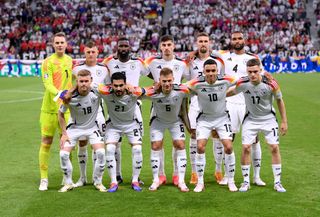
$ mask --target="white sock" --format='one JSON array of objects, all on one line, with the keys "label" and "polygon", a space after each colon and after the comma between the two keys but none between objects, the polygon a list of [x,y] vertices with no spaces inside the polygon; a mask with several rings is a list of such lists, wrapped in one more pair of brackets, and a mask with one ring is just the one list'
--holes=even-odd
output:
[{"label": "white sock", "polygon": [[281,173],[282,169],[281,168],[281,164],[272,164],[272,169],[274,177],[274,184],[281,183]]},{"label": "white sock", "polygon": [[80,179],[85,180],[86,180],[86,171],[88,155],[87,146],[80,147],[79,145],[78,152],[78,160],[80,171]]},{"label": "white sock", "polygon": [[179,183],[184,183],[185,177],[186,168],[187,164],[187,160],[186,151],[185,149],[181,150],[177,150],[176,148],[176,153],[177,159],[176,157],[178,174],[179,179]]},{"label": "white sock", "polygon": [[[96,167],[95,166],[96,160],[97,159],[95,151],[92,149],[92,168]],[[94,170],[93,168],[92,175],[92,180],[94,180]]]},{"label": "white sock", "polygon": [[196,153],[196,170],[198,178],[198,184],[204,184],[204,176],[203,178],[204,174],[205,166],[206,162],[205,153],[204,154],[200,154]]},{"label": "white sock", "polygon": [[222,170],[222,164],[224,151],[224,147],[220,140],[216,138],[213,138],[213,149],[215,161],[216,166],[215,167],[215,171],[217,172],[221,172]]},{"label": "white sock", "polygon": [[163,175],[165,176],[164,162],[165,156],[164,152],[164,148],[163,147],[160,151],[160,160],[159,171],[159,175]]},{"label": "white sock", "polygon": [[116,146],[115,154],[116,166],[116,175],[118,176],[122,176],[121,171],[121,142],[118,142]]},{"label": "white sock", "polygon": [[253,174],[254,178],[260,178],[261,161],[261,154],[262,156],[261,150],[261,146],[259,141],[256,143],[252,144],[252,164],[254,169]]},{"label": "white sock", "polygon": [[234,182],[235,170],[235,156],[233,151],[231,154],[225,154],[225,158],[226,170],[228,178],[228,182]]},{"label": "white sock", "polygon": [[71,184],[73,183],[72,178],[72,174],[73,168],[70,159],[70,153],[66,151],[60,150],[60,165],[64,175],[64,180],[65,184]]},{"label": "white sock", "polygon": [[159,173],[160,157],[161,151],[159,151],[151,150],[150,163],[151,161],[151,167],[153,175],[153,182],[159,182]]},{"label": "white sock", "polygon": [[111,183],[117,183],[116,176],[116,168],[115,153],[116,145],[114,144],[107,144],[106,149],[106,163],[109,175],[111,179]]},{"label": "white sock", "polygon": [[196,139],[194,139],[190,138],[189,146],[189,150],[190,160],[192,172],[196,172],[196,162],[195,158],[196,160],[197,147],[197,143]]},{"label": "white sock", "polygon": [[244,182],[250,183],[250,165],[241,165],[242,174],[244,179]]},{"label": "white sock", "polygon": [[133,169],[132,178],[132,182],[138,182],[138,179],[141,171],[143,159],[142,152],[142,146],[140,145],[136,145],[132,147],[132,171]]},{"label": "white sock", "polygon": [[105,150],[104,148],[100,148],[95,151],[96,152],[96,156],[97,158],[96,162],[94,166],[94,184],[101,184],[102,182],[102,178],[105,168],[106,159],[105,154]]},{"label": "white sock", "polygon": [[173,168],[173,174],[174,176],[178,175],[178,171],[177,160],[177,151],[173,146],[172,148],[172,154]]}]

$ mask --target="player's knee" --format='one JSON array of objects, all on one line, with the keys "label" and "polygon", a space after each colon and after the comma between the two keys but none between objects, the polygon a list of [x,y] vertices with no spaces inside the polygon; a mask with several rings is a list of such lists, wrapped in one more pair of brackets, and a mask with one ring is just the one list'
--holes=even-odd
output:
[{"label": "player's knee", "polygon": [[270,145],[272,155],[273,154],[274,155],[279,153],[279,146],[277,145]]},{"label": "player's knee", "polygon": [[197,153],[199,154],[203,154],[205,151],[205,145],[201,145],[203,144],[197,146]]},{"label": "player's knee", "polygon": [[138,155],[142,154],[142,146],[140,145],[134,145],[132,148],[132,153]]},{"label": "player's knee", "polygon": [[231,154],[233,152],[232,143],[227,143],[228,144],[225,144],[224,148],[225,150],[226,155],[227,154]]},{"label": "player's knee", "polygon": [[70,153],[66,151],[60,151],[60,157],[62,161],[65,161],[69,159]]},{"label": "player's knee", "polygon": [[251,150],[251,146],[249,145],[243,145],[242,149],[244,154],[250,154]]},{"label": "player's knee", "polygon": [[152,142],[151,146],[152,150],[157,151],[161,150],[162,148],[162,146],[160,142]]},{"label": "player's knee", "polygon": [[50,146],[51,145],[53,141],[53,137],[49,136],[42,136],[42,144],[45,144]]},{"label": "player's knee", "polygon": [[115,155],[116,145],[114,144],[107,144],[106,149],[106,154],[107,156],[111,156]]},{"label": "player's knee", "polygon": [[100,148],[95,151],[97,159],[100,160],[102,160],[105,156],[105,149],[101,148]]},{"label": "player's knee", "polygon": [[174,141],[174,147],[178,150],[184,150],[185,148],[185,146],[184,141]]},{"label": "player's knee", "polygon": [[192,139],[196,139],[196,131],[197,130],[193,129],[191,131],[191,137]]}]

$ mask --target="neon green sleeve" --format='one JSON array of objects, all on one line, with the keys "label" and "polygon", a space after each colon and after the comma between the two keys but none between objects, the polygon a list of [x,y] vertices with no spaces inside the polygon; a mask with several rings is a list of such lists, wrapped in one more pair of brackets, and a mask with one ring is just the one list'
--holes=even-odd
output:
[{"label": "neon green sleeve", "polygon": [[57,89],[54,85],[53,82],[53,76],[52,78],[53,73],[53,69],[52,65],[47,58],[42,64],[41,69],[42,75],[42,79],[45,89],[51,93],[55,95],[58,94],[59,91]]}]

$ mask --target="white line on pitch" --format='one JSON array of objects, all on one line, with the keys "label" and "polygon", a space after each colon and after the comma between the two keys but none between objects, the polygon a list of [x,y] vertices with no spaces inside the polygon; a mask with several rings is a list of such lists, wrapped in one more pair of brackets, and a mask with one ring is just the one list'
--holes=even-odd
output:
[{"label": "white line on pitch", "polygon": [[0,104],[8,104],[12,103],[27,102],[40,100],[43,98],[41,97],[38,97],[34,98],[24,99],[16,100],[2,101],[0,101]]}]

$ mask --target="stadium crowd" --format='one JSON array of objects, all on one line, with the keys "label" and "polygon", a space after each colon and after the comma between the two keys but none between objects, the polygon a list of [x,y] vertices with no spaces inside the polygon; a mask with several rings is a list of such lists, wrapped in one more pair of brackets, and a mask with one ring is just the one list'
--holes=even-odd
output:
[{"label": "stadium crowd", "polygon": [[[159,36],[164,32],[172,34],[176,41],[176,51],[190,51],[194,49],[196,33],[203,30],[208,33],[215,43],[213,49],[226,49],[229,44],[229,35],[232,30],[240,30],[248,33],[247,50],[255,53],[274,52],[284,51],[287,55],[302,54],[314,50],[310,37],[310,22],[306,17],[306,0],[283,0],[257,1],[245,0],[241,1],[193,0],[184,1],[180,0],[174,0],[171,19],[166,30],[163,30],[161,23],[165,0],[134,1],[130,0],[118,1],[81,1],[77,0],[65,1],[52,0],[46,1],[35,0],[31,1],[22,0],[0,2],[0,12],[2,16],[0,20],[0,58],[37,59],[43,59],[54,51],[49,40],[55,32],[64,31],[68,36],[69,43],[67,51],[73,58],[79,58],[83,52],[85,40],[92,39],[96,42],[102,57],[114,52],[118,35],[127,35],[132,46],[133,52],[146,51],[157,52]],[[319,21],[319,6],[315,11]]]}]

